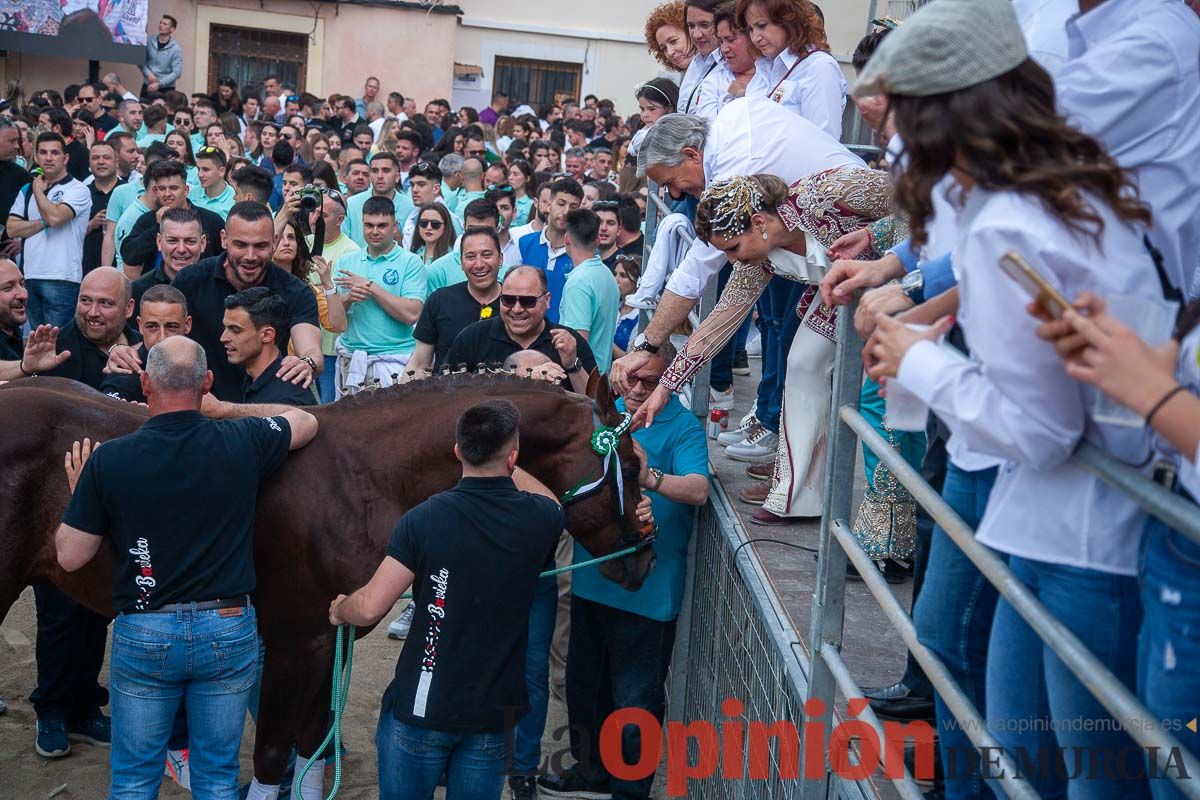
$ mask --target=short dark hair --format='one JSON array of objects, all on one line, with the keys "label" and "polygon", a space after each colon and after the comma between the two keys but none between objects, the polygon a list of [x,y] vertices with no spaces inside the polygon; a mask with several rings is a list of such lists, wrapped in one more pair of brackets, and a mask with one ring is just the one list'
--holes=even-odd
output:
[{"label": "short dark hair", "polygon": [[168,284],[159,284],[148,288],[139,301],[142,306],[148,303],[163,303],[181,306],[186,317],[188,313],[188,307],[186,297],[180,290]]},{"label": "short dark hair", "polygon": [[588,209],[577,209],[567,213],[566,219],[566,231],[576,246],[595,249],[600,223],[599,215]]},{"label": "short dark hair", "polygon": [[396,141],[407,141],[412,144],[420,150],[424,145],[424,141],[420,134],[413,130],[409,129],[401,129],[396,132],[395,137]]},{"label": "short dark hair", "polygon": [[95,116],[92,112],[85,108],[79,108],[74,111],[71,116],[72,120],[80,121],[90,126],[94,126],[95,120]]},{"label": "short dark hair", "polygon": [[170,112],[166,107],[158,104],[151,104],[147,106],[143,115],[143,123],[147,128],[151,128],[166,120]]},{"label": "short dark hair", "polygon": [[42,113],[46,113],[49,118],[51,129],[58,128],[62,131],[64,135],[70,135],[72,130],[71,118],[70,114],[60,107],[56,106],[51,106]]},{"label": "short dark hair", "polygon": [[550,185],[551,196],[562,193],[570,195],[582,201],[584,197],[583,187],[577,181],[572,178],[561,178],[552,182]]},{"label": "short dark hair", "polygon": [[228,213],[226,223],[235,218],[252,223],[256,223],[263,219],[274,219],[269,207],[262,203],[254,201],[242,201],[235,204]]},{"label": "short dark hair", "polygon": [[374,139],[374,131],[366,124],[359,124],[354,127],[351,138],[355,138],[361,135],[368,135],[372,137],[372,142]]},{"label": "short dark hair", "polygon": [[640,208],[632,194],[623,194],[618,196],[617,216],[621,228],[630,233],[640,233],[642,220]]},{"label": "short dark hair", "polygon": [[312,184],[313,174],[311,168],[304,164],[297,163],[293,163],[284,168],[283,174],[299,174],[303,184]]},{"label": "short dark hair", "polygon": [[263,204],[267,203],[274,189],[273,178],[269,172],[261,167],[251,166],[244,166],[233,172],[232,180],[239,192],[248,192],[254,195],[259,202]]},{"label": "short dark hair", "polygon": [[265,286],[256,286],[238,292],[225,298],[224,308],[228,310],[241,308],[247,312],[256,331],[268,326],[274,329],[277,342],[284,335],[288,327],[290,315],[287,303],[281,296]]},{"label": "short dark hair", "polygon": [[467,239],[474,236],[488,236],[496,248],[496,253],[502,253],[502,247],[498,234],[495,229],[484,226],[469,226],[462,234],[460,240],[460,252],[464,249]]},{"label": "short dark hair", "polygon": [[172,222],[178,224],[196,224],[199,228],[200,233],[203,235],[204,231],[199,215],[192,207],[186,208],[171,208],[165,211],[160,221],[160,232],[165,222]]},{"label": "short dark hair", "polygon": [[478,198],[468,203],[463,209],[463,218],[482,219],[494,220],[498,223],[499,217],[499,213],[495,203],[485,198]]},{"label": "short dark hair", "polygon": [[422,177],[435,182],[440,182],[443,177],[441,170],[436,164],[428,161],[422,161],[415,164],[408,174],[410,180],[414,177]]},{"label": "short dark hair", "polygon": [[35,148],[46,142],[56,142],[64,152],[66,147],[65,140],[60,134],[51,131],[47,131],[37,135],[35,142]]},{"label": "short dark hair", "polygon": [[206,158],[210,160],[217,161],[221,167],[225,167],[227,163],[227,157],[224,151],[219,148],[205,146],[200,148],[195,154],[196,159]]},{"label": "short dark hair", "polygon": [[116,131],[108,134],[102,141],[112,144],[114,148],[119,150],[121,147],[120,141],[127,138],[135,142],[136,145],[136,138],[132,133],[124,131]]},{"label": "short dark hair", "polygon": [[[391,161],[398,169],[399,161],[395,154],[387,151],[381,151],[372,156],[371,161]],[[357,159],[356,161],[361,160],[365,162],[365,159]],[[369,166],[370,162],[366,162]]]},{"label": "short dark hair", "polygon": [[370,216],[390,216],[395,219],[395,206],[393,200],[385,197],[373,196],[367,199],[363,204],[362,213],[363,217]]},{"label": "short dark hair", "polygon": [[856,71],[861,71],[886,36],[893,30],[888,27],[880,27],[868,34],[860,40],[852,56],[852,65]]},{"label": "short dark hair", "polygon": [[167,14],[163,14],[161,19],[166,19],[170,21],[173,29],[178,27],[178,20],[174,16]]},{"label": "short dark hair", "polygon": [[278,139],[272,149],[271,160],[276,165],[287,165],[292,163],[295,158],[295,152],[293,147],[286,140]]},{"label": "short dark hair", "polygon": [[520,415],[516,407],[508,400],[488,400],[469,407],[460,417],[456,424],[455,437],[460,455],[465,462],[474,466],[486,464],[502,455],[507,455],[507,450],[517,437]]},{"label": "short dark hair", "polygon": [[174,159],[163,159],[151,165],[147,170],[147,176],[150,183],[166,178],[179,177],[186,183],[187,177],[187,173],[186,166],[181,162]]}]

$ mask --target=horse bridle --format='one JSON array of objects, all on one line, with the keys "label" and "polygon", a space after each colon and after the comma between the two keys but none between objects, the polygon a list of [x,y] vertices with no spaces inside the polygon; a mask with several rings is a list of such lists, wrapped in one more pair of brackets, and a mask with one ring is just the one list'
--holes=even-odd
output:
[{"label": "horse bridle", "polygon": [[618,543],[618,550],[631,549],[630,556],[639,553],[653,545],[657,535],[657,525],[648,534],[638,530],[631,530],[625,527],[623,490],[624,480],[617,450],[621,437],[628,432],[632,422],[632,414],[624,412],[620,422],[614,427],[604,426],[597,408],[594,402],[592,412],[595,429],[591,436],[591,449],[603,458],[601,474],[598,478],[582,480],[566,492],[560,500],[564,507],[598,493],[611,484],[616,494],[618,511],[617,517],[621,530],[621,537]]}]

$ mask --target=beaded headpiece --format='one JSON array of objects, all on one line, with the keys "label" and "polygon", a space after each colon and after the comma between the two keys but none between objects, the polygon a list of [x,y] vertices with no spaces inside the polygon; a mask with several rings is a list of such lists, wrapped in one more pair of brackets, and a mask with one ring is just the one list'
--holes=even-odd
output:
[{"label": "beaded headpiece", "polygon": [[750,227],[750,215],[764,211],[766,202],[758,183],[746,176],[738,176],[715,182],[704,191],[700,202],[710,204],[709,222],[712,232],[727,238],[742,235]]}]

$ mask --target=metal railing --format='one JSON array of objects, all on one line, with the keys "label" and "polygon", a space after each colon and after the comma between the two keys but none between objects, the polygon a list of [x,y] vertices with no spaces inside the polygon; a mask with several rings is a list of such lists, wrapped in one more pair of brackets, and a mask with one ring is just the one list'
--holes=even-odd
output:
[{"label": "metal railing", "polygon": [[[847,521],[851,513],[859,441],[872,451],[1035,632],[1137,743],[1155,755],[1163,775],[1170,774],[1181,794],[1200,799],[1200,781],[1181,780],[1165,768],[1174,754],[1183,765],[1182,775],[1200,775],[1200,762],[1155,720],[1131,692],[1046,608],[990,549],[975,540],[973,531],[941,498],[857,410],[862,384],[861,341],[852,326],[852,314],[845,309],[839,316],[824,514],[821,527],[817,584],[814,592],[810,636],[813,657],[808,697],[824,700],[825,714],[816,718],[828,729],[836,691],[850,698],[863,695],[841,656],[847,558],[854,564],[865,584],[974,745],[1000,753],[1001,789],[1010,797],[1035,799],[1038,795],[1002,751],[971,702],[937,657],[919,642],[911,619],[892,593],[872,561],[860,547]],[[1200,510],[1113,460],[1094,447],[1085,444],[1073,457],[1074,462],[1129,494],[1142,508],[1200,542]],[[920,798],[907,771],[892,779],[902,797]],[[826,798],[828,786],[807,782],[801,798]]]}]

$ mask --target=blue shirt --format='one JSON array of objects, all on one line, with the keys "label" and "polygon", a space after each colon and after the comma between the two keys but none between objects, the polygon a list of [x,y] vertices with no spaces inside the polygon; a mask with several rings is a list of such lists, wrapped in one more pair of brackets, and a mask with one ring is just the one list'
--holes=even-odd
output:
[{"label": "blue shirt", "polygon": [[953,272],[952,251],[929,261],[919,262],[916,254],[911,245],[911,240],[906,239],[888,251],[899,258],[906,273],[918,269],[922,270],[924,281],[923,295],[927,299],[932,299],[957,285],[957,279]]},{"label": "blue shirt", "polygon": [[566,251],[565,246],[552,252],[545,238],[544,230],[530,233],[520,239],[521,265],[535,267],[545,272],[550,296],[550,306],[546,319],[553,323],[559,323],[559,310],[567,277],[573,267],[573,263]]},{"label": "blue shirt", "polygon": [[[686,579],[688,546],[693,527],[694,507],[668,500],[651,491],[650,496],[658,533],[654,546],[658,562],[639,590],[631,592],[602,576],[594,565],[573,571],[572,590],[577,597],[663,622],[673,620],[679,613]],[[707,443],[704,431],[697,418],[672,395],[651,426],[633,431],[632,436],[646,450],[649,465],[672,475],[709,475]],[[577,541],[574,546],[574,564],[594,557]],[[624,411],[624,399],[617,401],[617,408]]]}]

